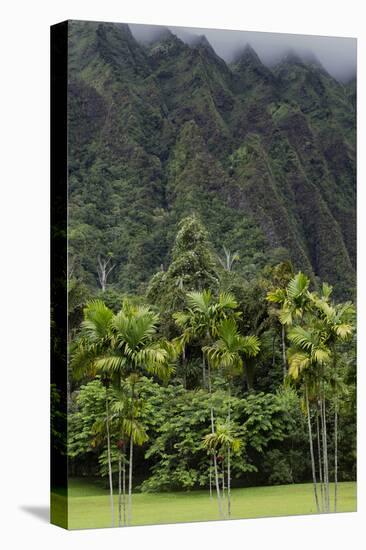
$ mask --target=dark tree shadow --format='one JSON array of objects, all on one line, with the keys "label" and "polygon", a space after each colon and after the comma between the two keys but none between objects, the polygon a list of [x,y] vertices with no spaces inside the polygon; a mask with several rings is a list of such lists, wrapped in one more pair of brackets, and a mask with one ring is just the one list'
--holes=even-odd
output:
[{"label": "dark tree shadow", "polygon": [[25,512],[37,518],[43,522],[45,522],[49,523],[50,517],[50,511],[49,506],[20,506],[20,509]]}]

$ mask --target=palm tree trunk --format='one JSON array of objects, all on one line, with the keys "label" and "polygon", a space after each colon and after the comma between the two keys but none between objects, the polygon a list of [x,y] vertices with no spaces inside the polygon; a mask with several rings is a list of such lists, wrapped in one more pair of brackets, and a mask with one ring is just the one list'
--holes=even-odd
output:
[{"label": "palm tree trunk", "polygon": [[217,496],[219,512],[220,517],[224,516],[223,515],[222,511],[221,498],[219,482],[218,470],[216,452],[214,449],[213,454],[214,467],[215,477],[215,481]]},{"label": "palm tree trunk", "polygon": [[287,369],[286,352],[285,333],[285,327],[282,323],[281,328],[282,349],[283,367],[283,380],[285,380],[287,373]]},{"label": "palm tree trunk", "polygon": [[323,402],[324,416],[324,429],[325,447],[325,451],[326,473],[326,484],[327,492],[326,490],[327,498],[327,511],[330,512],[330,496],[329,475],[329,471],[328,454],[327,433],[327,427],[326,412],[325,397]]},{"label": "palm tree trunk", "polygon": [[125,526],[127,525],[126,516],[126,453],[125,444],[124,442],[123,462],[122,478],[123,494],[123,525]]},{"label": "palm tree trunk", "polygon": [[228,446],[227,457],[227,498],[228,510],[227,508],[228,513],[228,517],[230,520],[231,512],[231,466],[230,459],[231,461],[230,445]]},{"label": "palm tree trunk", "polygon": [[[227,509],[228,517],[230,520],[231,512],[231,466],[230,459],[231,461],[230,443],[227,450]],[[231,390],[230,377],[228,383],[228,425],[230,430],[231,412]]]},{"label": "palm tree trunk", "polygon": [[322,432],[323,454],[324,475],[325,493],[325,511],[329,513],[329,479],[328,466],[327,443],[326,421],[325,400],[323,394],[321,401],[321,418]]},{"label": "palm tree trunk", "polygon": [[130,441],[130,446],[129,467],[129,474],[128,495],[128,520],[127,524],[131,526],[132,512],[132,483],[133,461],[133,435],[131,432]]},{"label": "palm tree trunk", "polygon": [[324,511],[325,507],[324,498],[323,473],[322,461],[321,456],[321,443],[320,439],[319,416],[319,407],[317,404],[316,428],[317,426],[317,443],[318,459],[319,479],[320,489],[321,507],[321,511]]},{"label": "palm tree trunk", "polygon": [[334,447],[334,458],[335,462],[334,483],[335,483],[334,488],[334,512],[338,511],[337,510],[337,504],[338,482],[338,404],[336,401],[335,405],[334,422],[334,440],[335,438]]},{"label": "palm tree trunk", "polygon": [[334,349],[334,360],[335,382],[335,392],[334,415],[334,512],[338,511],[337,510],[338,482],[338,406],[337,383],[337,358],[336,349]]},{"label": "palm tree trunk", "polygon": [[106,420],[107,442],[107,446],[108,468],[109,475],[110,497],[110,502],[112,521],[112,527],[114,527],[114,508],[113,485],[112,469],[111,454],[110,436],[109,417],[109,404],[108,389],[106,386]]},{"label": "palm tree trunk", "polygon": [[210,499],[212,499],[212,457],[210,454],[209,469],[209,489]]},{"label": "palm tree trunk", "polygon": [[205,357],[203,353],[202,358],[202,378],[203,388],[207,387],[206,386],[206,374]]},{"label": "palm tree trunk", "polygon": [[[217,496],[219,512],[220,517],[223,517],[222,509],[220,489],[219,480],[217,460],[216,451],[214,448],[213,453],[214,470],[215,476],[215,481]],[[210,410],[211,430],[212,435],[215,433],[214,418],[212,399],[211,375],[210,365],[208,361],[208,384],[210,399]]]},{"label": "palm tree trunk", "polygon": [[312,473],[314,493],[315,500],[318,514],[320,510],[319,507],[317,487],[317,483],[315,469],[315,465],[312,434],[311,424],[310,411],[307,385],[305,385],[305,395],[308,426],[309,441],[311,461]]},{"label": "palm tree trunk", "polygon": [[121,515],[122,507],[122,483],[121,479],[122,475],[121,469],[122,471],[121,460],[121,452],[119,453],[118,462],[118,526],[121,527],[121,519],[122,513]]}]

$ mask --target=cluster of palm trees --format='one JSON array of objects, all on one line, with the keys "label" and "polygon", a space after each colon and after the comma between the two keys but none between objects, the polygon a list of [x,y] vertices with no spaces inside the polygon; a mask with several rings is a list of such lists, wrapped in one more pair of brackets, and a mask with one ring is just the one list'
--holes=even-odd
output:
[{"label": "cluster of palm trees", "polygon": [[[179,340],[184,358],[186,344],[195,342],[199,344],[202,354],[202,385],[208,389],[210,396],[210,420],[211,432],[204,437],[203,445],[207,449],[210,459],[209,472],[213,461],[213,466],[219,514],[221,518],[230,518],[231,514],[230,488],[231,484],[231,454],[239,451],[241,442],[235,436],[231,419],[231,409],[230,398],[232,377],[243,370],[245,358],[253,357],[258,354],[260,347],[259,339],[255,336],[245,336],[240,334],[237,321],[240,317],[236,300],[230,293],[221,292],[216,300],[208,289],[202,292],[189,292],[186,297],[187,307],[184,311],[175,313],[175,320],[182,333]],[[220,368],[224,374],[228,384],[228,407],[227,418],[225,422],[215,422],[215,414],[212,397],[212,385],[211,368]],[[226,466],[226,493],[225,490],[225,472],[220,476],[218,462],[219,456]],[[210,474],[210,495],[212,495]]]},{"label": "cluster of palm trees", "polygon": [[[236,435],[231,418],[231,395],[233,378],[242,372],[248,361],[260,352],[260,341],[255,335],[241,335],[238,322],[241,316],[236,300],[231,293],[222,292],[216,297],[208,290],[186,293],[186,308],[173,314],[179,336],[170,341],[159,334],[159,315],[149,307],[135,304],[126,299],[119,312],[115,313],[100,300],[90,301],[84,311],[84,319],[72,353],[71,365],[75,377],[98,377],[105,387],[105,419],[95,428],[106,442],[112,527],[115,522],[112,454],[118,453],[118,526],[132,525],[133,446],[142,445],[149,437],[141,421],[143,403],[139,396],[140,376],[149,375],[167,381],[171,375],[179,358],[183,372],[186,366],[187,349],[191,346],[200,351],[202,367],[202,384],[210,396],[210,429],[202,441],[202,446],[207,452],[211,497],[213,487],[212,478],[213,474],[220,518],[231,518],[231,463],[233,454],[239,452],[242,442]],[[319,292],[309,291],[310,279],[300,272],[284,288],[278,288],[268,293],[267,300],[277,304],[277,314],[283,329],[283,349],[289,366],[287,379],[299,384],[303,397],[304,409],[307,419],[315,501],[318,511],[330,512],[328,437],[327,427],[332,409],[334,422],[334,511],[337,507],[338,457],[338,401],[343,390],[338,371],[342,355],[338,352],[343,342],[350,338],[354,330],[354,309],[351,303],[333,304],[330,299],[332,288],[325,283]],[[220,371],[227,387],[227,418],[217,418],[213,396],[213,368]],[[286,336],[290,345],[285,349]]]},{"label": "cluster of palm trees", "polygon": [[[144,428],[139,421],[142,405],[138,395],[139,377],[145,373],[156,376],[163,380],[167,380],[172,372],[176,353],[174,345],[165,339],[157,338],[158,315],[146,306],[136,306],[125,300],[120,311],[115,314],[100,300],[90,301],[85,309],[79,337],[72,355],[71,366],[76,377],[99,376],[105,388],[105,423],[94,428],[104,433],[106,438],[112,527],[115,523],[112,465],[111,432],[119,434],[116,443],[119,452],[118,465],[118,525],[131,525],[132,515],[133,445],[142,445],[148,437]],[[128,461],[128,495],[126,489],[126,465]]]},{"label": "cluster of palm trees", "polygon": [[[332,287],[325,283],[319,292],[309,291],[310,279],[300,271],[288,284],[286,288],[278,288],[268,294],[267,300],[279,304],[278,317],[287,334],[290,345],[287,354],[289,368],[288,373],[290,378],[300,385],[303,395],[304,409],[307,419],[315,503],[318,512],[331,512],[330,498],[328,441],[330,409],[333,413],[334,435],[334,511],[337,511],[338,467],[338,418],[339,398],[344,389],[338,372],[341,359],[340,350],[343,342],[351,338],[354,331],[355,310],[351,302],[336,304],[331,302]],[[314,448],[313,425],[315,425],[316,452]]]}]

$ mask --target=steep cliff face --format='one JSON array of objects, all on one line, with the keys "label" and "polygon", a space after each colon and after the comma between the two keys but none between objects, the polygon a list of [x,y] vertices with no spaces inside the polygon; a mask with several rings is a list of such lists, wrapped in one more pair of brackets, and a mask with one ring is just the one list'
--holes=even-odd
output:
[{"label": "steep cliff face", "polygon": [[272,70],[264,66],[253,49],[248,45],[230,66],[220,59],[203,36],[189,46],[168,31],[148,46],[137,43],[127,26],[101,23],[71,22],[69,34],[69,117],[70,259],[74,273],[96,287],[97,256],[111,254],[115,265],[110,281],[123,290],[139,290],[160,266],[166,264],[177,224],[181,218],[196,211],[206,225],[214,246],[219,251],[222,245],[240,251],[241,269],[250,276],[276,254],[289,255],[296,267],[339,286],[341,295],[347,296],[354,286],[356,185],[355,178],[355,85],[342,85],[332,78],[314,58],[306,61],[290,53]]}]

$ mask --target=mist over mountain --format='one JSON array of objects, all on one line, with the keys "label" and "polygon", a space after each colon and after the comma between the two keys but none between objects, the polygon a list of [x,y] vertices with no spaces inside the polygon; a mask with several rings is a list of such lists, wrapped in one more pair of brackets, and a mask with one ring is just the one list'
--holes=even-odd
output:
[{"label": "mist over mountain", "polygon": [[205,36],[217,54],[228,63],[233,62],[241,50],[249,43],[256,51],[263,63],[270,67],[278,63],[289,51],[293,51],[306,60],[313,58],[318,60],[331,75],[342,82],[346,82],[355,77],[357,60],[357,42],[355,38],[304,35],[213,29],[174,27],[162,27],[153,25],[133,24],[129,26],[135,38],[142,43],[148,43],[157,39],[169,30],[186,43],[192,46],[199,36]]},{"label": "mist over mountain", "polygon": [[[224,56],[217,37],[215,45],[207,30],[190,29],[179,37],[175,29],[155,28],[145,36],[132,25],[71,21],[69,35],[69,183],[70,265],[74,274],[92,287],[98,287],[97,256],[114,258],[110,284],[124,291],[143,291],[151,276],[168,264],[171,247],[178,223],[185,216],[195,212],[205,224],[215,251],[219,253],[224,245],[240,255],[238,267],[248,277],[252,277],[268,263],[290,258],[296,269],[302,269],[314,278],[336,284],[340,297],[351,296],[355,285],[356,242],[355,232],[356,203],[355,82],[345,84],[333,77],[322,56],[326,50],[291,48],[283,42],[283,52],[274,46],[278,60],[270,64],[256,42],[255,32],[240,44],[233,38],[230,44],[231,57]],[[270,43],[270,36],[265,37],[267,50]]]}]

